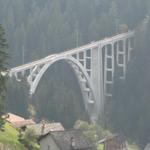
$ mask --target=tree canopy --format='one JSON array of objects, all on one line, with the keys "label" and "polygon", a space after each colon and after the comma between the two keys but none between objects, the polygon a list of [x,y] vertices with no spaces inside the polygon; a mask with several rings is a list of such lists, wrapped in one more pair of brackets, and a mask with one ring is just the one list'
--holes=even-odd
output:
[{"label": "tree canopy", "polygon": [[[9,60],[9,67],[15,66],[35,60],[51,54],[61,52],[71,48],[117,34],[119,30],[119,25],[127,26],[131,30],[138,28],[139,33],[135,36],[142,39],[137,39],[135,51],[132,61],[127,70],[127,79],[125,83],[124,82],[116,81],[114,88],[114,95],[111,104],[110,113],[107,119],[110,126],[114,131],[122,132],[126,135],[135,139],[140,145],[144,145],[150,138],[148,133],[149,127],[149,109],[150,105],[149,100],[149,48],[150,34],[149,22],[147,25],[147,29],[141,30],[144,26],[144,21],[150,14],[150,4],[149,0],[67,0],[6,0],[0,0],[0,22],[5,27],[9,44],[9,53],[11,57]],[[69,65],[62,61],[60,61],[52,66],[47,72],[42,79],[35,95],[32,100],[27,96],[28,86],[25,82],[21,85],[12,81],[8,85],[8,91],[6,104],[7,110],[24,115],[24,116],[28,115],[27,109],[28,103],[32,103],[34,105],[36,113],[38,119],[44,117],[50,120],[60,121],[68,127],[73,125],[77,118],[88,118],[86,114],[79,85],[75,76]],[[3,61],[5,61],[5,49],[7,44],[1,44],[5,47],[1,48],[2,52],[2,68],[0,65],[0,69],[5,70],[5,65],[3,65]],[[5,78],[1,74],[1,78],[0,82],[5,82]],[[0,34],[2,38],[4,34],[3,29],[1,29]],[[2,88],[5,86],[2,83]],[[3,96],[3,89],[1,93]]]},{"label": "tree canopy", "polygon": [[0,129],[3,124],[3,122],[1,116],[4,112],[4,104],[5,104],[4,100],[6,88],[5,86],[6,80],[6,73],[5,73],[7,69],[6,68],[6,60],[7,56],[6,51],[8,46],[5,38],[5,34],[4,30],[0,24],[0,119],[1,117],[0,122]]}]

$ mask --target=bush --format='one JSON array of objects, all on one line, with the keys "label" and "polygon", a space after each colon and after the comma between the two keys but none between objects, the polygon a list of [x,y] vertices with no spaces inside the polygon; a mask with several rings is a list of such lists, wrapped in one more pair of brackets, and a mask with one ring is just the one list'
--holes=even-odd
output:
[{"label": "bush", "polygon": [[39,150],[39,145],[37,143],[37,137],[34,131],[35,130],[29,129],[27,129],[24,133],[20,133],[19,138],[19,140],[27,149],[32,150]]}]

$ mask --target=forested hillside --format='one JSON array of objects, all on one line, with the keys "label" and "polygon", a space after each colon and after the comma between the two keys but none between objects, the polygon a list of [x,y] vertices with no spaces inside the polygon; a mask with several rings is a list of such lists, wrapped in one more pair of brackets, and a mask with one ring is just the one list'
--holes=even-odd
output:
[{"label": "forested hillside", "polygon": [[[149,130],[150,125],[149,112],[150,105],[149,101],[150,97],[149,92],[150,83],[148,78],[150,73],[149,68],[149,47],[150,33],[149,24],[147,28],[143,29],[144,19],[149,14],[150,4],[149,0],[67,0],[0,0],[0,22],[3,26],[5,28],[9,45],[9,53],[10,57],[9,62],[9,67],[15,66],[34,60],[41,58],[50,54],[61,52],[67,49],[75,47],[110,36],[117,34],[119,30],[119,25],[127,25],[130,31],[134,29],[140,30],[136,37],[140,37],[136,41],[136,52],[132,61],[131,66],[128,66],[127,79],[126,83],[117,82],[114,89],[114,97],[111,103],[111,108],[109,118],[108,120],[112,129],[119,131],[134,139],[142,145],[148,142],[150,135],[147,135]],[[6,110],[26,116],[32,114],[28,112],[36,112],[35,115],[37,119],[43,117],[51,120],[60,121],[68,127],[71,127],[77,118],[87,119],[87,115],[85,113],[81,94],[77,80],[71,68],[64,62],[60,61],[52,66],[47,72],[43,78],[34,97],[28,97],[28,85],[24,82],[20,84],[11,79],[8,83],[8,92],[6,106]],[[28,105],[33,103],[34,107],[29,111]]]},{"label": "forested hillside", "polygon": [[150,23],[149,16],[145,16],[147,17],[141,22],[141,24],[138,29],[136,34],[135,45],[134,54],[133,58],[129,67],[128,66],[127,78],[125,82],[117,82],[117,83],[114,88],[114,99],[113,97],[114,102],[112,102],[112,110],[109,111],[113,114],[112,115],[111,122],[116,130],[125,134],[129,137],[131,137],[143,148],[144,145],[149,142],[150,138],[150,133],[149,135],[150,127],[150,91],[149,93],[150,87],[150,33]]}]

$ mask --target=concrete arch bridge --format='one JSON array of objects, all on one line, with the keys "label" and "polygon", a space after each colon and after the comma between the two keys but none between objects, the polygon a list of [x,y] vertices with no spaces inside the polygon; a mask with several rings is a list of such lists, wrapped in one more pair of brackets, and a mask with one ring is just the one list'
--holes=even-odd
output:
[{"label": "concrete arch bridge", "polygon": [[50,55],[46,57],[39,60],[16,67],[9,70],[9,77],[15,76],[17,80],[21,80],[22,76],[26,78],[30,88],[30,95],[34,94],[41,79],[44,74],[51,65],[60,60],[64,60],[69,63],[73,70],[79,82],[83,97],[84,101],[85,107],[92,121],[95,121],[100,113],[103,111],[104,106],[104,102],[107,98],[111,98],[112,94],[112,88],[114,81],[115,70],[119,70],[118,77],[125,80],[127,65],[130,61],[134,43],[134,32],[129,32],[123,33],[112,37],[106,38],[102,40],[90,43],[80,47],[65,51],[65,52]]}]

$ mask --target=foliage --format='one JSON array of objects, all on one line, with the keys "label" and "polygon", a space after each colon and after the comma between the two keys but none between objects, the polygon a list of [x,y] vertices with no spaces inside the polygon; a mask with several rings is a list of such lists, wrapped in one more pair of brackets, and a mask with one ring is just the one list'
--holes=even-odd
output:
[{"label": "foliage", "polygon": [[104,150],[104,145],[102,144],[98,144],[97,149],[98,150]]},{"label": "foliage", "polygon": [[[84,107],[83,102],[80,97],[80,91],[79,87],[78,82],[74,84],[72,81],[77,80],[70,67],[70,66],[67,67],[71,70],[69,70],[70,77],[63,75],[62,74],[60,78],[57,74],[54,78],[54,75],[57,70],[57,66],[61,73],[61,70],[65,73],[63,69],[67,65],[62,62],[61,63],[59,67],[56,63],[51,69],[46,72],[45,75],[41,81],[39,88],[38,88],[36,93],[32,100],[33,104],[35,104],[35,107],[37,112],[37,116],[39,116],[39,118],[46,118],[53,121],[57,122],[61,122],[66,128],[71,128],[76,120],[78,119],[76,118],[86,118],[85,110]],[[47,88],[47,84],[51,85],[50,89]],[[57,87],[58,83],[60,85]],[[57,94],[55,93],[57,90]],[[79,93],[78,95],[75,94]],[[67,88],[70,87],[70,89]],[[51,76],[48,75],[50,74]],[[73,87],[76,86],[78,87]],[[46,90],[41,90],[44,89]]]},{"label": "foliage", "polygon": [[18,114],[24,117],[25,118],[27,118],[28,113],[27,111],[28,103],[30,99],[28,97],[28,87],[26,82],[22,82],[20,85],[20,82],[16,81],[17,80],[13,77],[14,78],[9,78],[7,81],[7,87],[6,104],[6,110],[7,112],[11,112],[15,114]]},{"label": "foliage", "polygon": [[0,130],[4,124],[4,122],[2,118],[1,117],[2,113],[3,115],[4,107],[4,100],[6,87],[5,86],[6,80],[5,71],[7,70],[6,67],[6,60],[7,56],[6,51],[8,46],[5,38],[5,34],[4,30],[0,24]]},{"label": "foliage", "polygon": [[[9,52],[11,56],[9,63],[11,67],[37,59],[53,53],[61,52],[67,49],[78,46],[93,41],[99,40],[106,37],[111,36],[117,33],[120,24],[126,24],[133,29],[145,14],[139,7],[145,8],[148,0],[141,1],[137,0],[110,0],[81,0],[83,1],[77,0],[44,0],[25,0],[7,0],[5,1],[0,1],[0,21],[6,29],[10,47]],[[53,69],[49,70],[46,76],[42,80],[36,93],[32,100],[34,101],[37,118],[45,117],[51,120],[59,120],[67,127],[71,127],[77,118],[87,118],[85,112],[84,106],[79,84],[76,84],[77,80],[69,66],[61,62],[55,64]],[[26,87],[16,85],[16,83],[11,83],[14,87],[8,84],[9,89],[6,102],[7,110],[11,110],[12,112],[21,114],[24,116],[28,115],[27,108],[27,103],[30,103],[31,99],[25,95],[26,94]],[[133,17],[133,12],[136,11],[136,17]],[[66,116],[63,120],[61,115]],[[20,106],[15,106],[16,102]],[[6,11],[9,10],[9,13]]]},{"label": "foliage", "polygon": [[28,107],[28,111],[30,115],[30,118],[35,118],[36,114],[36,113],[35,109],[33,105],[29,104]]},{"label": "foliage", "polygon": [[39,148],[38,144],[37,143],[37,137],[34,131],[35,130],[29,129],[28,129],[24,132],[26,133],[21,133],[19,136],[19,140],[24,146],[30,150],[30,149],[34,150],[38,150]]},{"label": "foliage", "polygon": [[139,150],[139,148],[134,144],[129,144],[128,146],[128,150]]},{"label": "foliage", "polygon": [[[77,0],[18,0],[0,0],[0,21],[6,29],[8,40],[10,46],[9,51],[11,58],[9,61],[10,67],[31,61],[48,55],[53,53],[57,53],[89,42],[99,40],[103,38],[117,34],[120,26],[123,25],[129,28],[129,30],[134,29],[139,25],[147,14],[150,14],[150,4],[149,0]],[[22,86],[21,84],[12,82],[8,85],[9,88],[6,102],[7,110],[26,116],[28,114],[27,109],[27,104],[31,102],[35,105],[36,116],[39,120],[43,117],[51,120],[60,121],[67,127],[71,127],[77,118],[88,118],[85,112],[83,100],[79,85],[71,69],[68,65],[61,61],[52,66],[44,76],[35,94],[32,99],[27,96],[28,85]],[[137,42],[138,44],[136,48],[137,54],[132,60],[131,66],[128,66],[127,79],[126,83],[121,83],[117,81],[114,87],[114,96],[111,105],[109,116],[107,115],[108,125],[116,131],[121,132],[130,137],[137,142],[143,145],[149,140],[149,135],[147,131],[149,131],[149,106],[150,108],[149,99],[149,51],[149,30],[147,29],[147,35],[138,34],[146,38]],[[145,47],[142,45],[148,45]]]},{"label": "foliage", "polygon": [[109,131],[105,130],[99,125],[86,122],[81,120],[77,120],[74,126],[75,129],[80,129],[88,140],[96,146],[94,147],[98,147],[98,149],[102,148],[102,145],[98,145],[98,141],[102,139],[111,135],[112,135]]},{"label": "foliage", "polygon": [[9,147],[13,150],[20,150],[24,149],[23,145],[18,141],[18,134],[19,134],[17,130],[12,127],[9,123],[5,123],[4,127],[4,131],[0,131],[0,144],[1,142],[0,146],[3,146],[1,145],[8,147]]},{"label": "foliage", "polygon": [[111,121],[114,128],[116,130],[123,133],[127,136],[131,138],[133,140],[138,143],[139,146],[143,149],[148,142],[149,142],[150,136],[148,132],[146,132],[150,130],[150,117],[149,115],[150,105],[149,101],[150,97],[149,90],[150,86],[149,77],[150,76],[149,61],[150,54],[149,49],[150,29],[149,31],[150,24],[149,19],[150,18],[146,17],[138,28],[136,35],[135,44],[134,55],[132,55],[132,61],[130,66],[128,67],[127,74],[126,82],[123,82],[117,81],[115,86],[114,89],[114,95],[111,113],[112,111],[112,117]]}]

